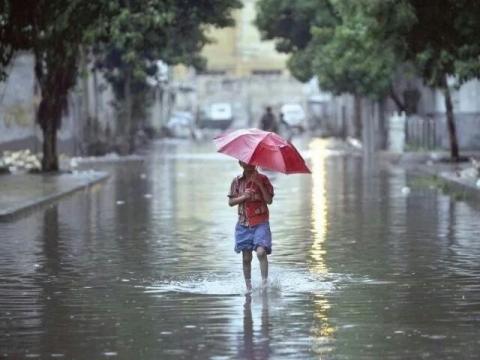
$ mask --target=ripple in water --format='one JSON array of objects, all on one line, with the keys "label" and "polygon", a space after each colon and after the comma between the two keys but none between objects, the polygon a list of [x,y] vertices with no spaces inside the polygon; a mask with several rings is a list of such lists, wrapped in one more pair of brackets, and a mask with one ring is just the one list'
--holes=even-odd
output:
[{"label": "ripple in water", "polygon": [[[181,279],[161,281],[157,282],[150,286],[145,286],[145,293],[158,294],[173,292],[180,293],[202,294],[211,295],[240,295],[245,293],[245,284],[241,273],[236,272],[219,275],[213,274],[202,277],[197,275]],[[269,279],[268,291],[286,294],[309,293],[318,294],[330,292],[338,286],[338,283],[347,279],[346,275],[336,274],[317,274],[306,271],[302,271],[282,270],[283,271],[273,271]],[[261,288],[260,280],[258,275],[258,279],[253,278],[253,285],[254,291]]]}]

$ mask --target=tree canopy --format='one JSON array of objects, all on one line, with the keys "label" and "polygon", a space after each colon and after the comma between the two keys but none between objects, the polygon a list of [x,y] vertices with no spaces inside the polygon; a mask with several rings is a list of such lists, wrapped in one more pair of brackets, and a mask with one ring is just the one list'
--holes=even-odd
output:
[{"label": "tree canopy", "polygon": [[354,2],[347,0],[304,0],[292,2],[285,0],[259,0],[256,23],[264,38],[275,40],[279,51],[291,54],[288,64],[292,74],[300,80],[305,81],[316,75],[322,89],[338,94],[349,93],[376,98],[390,95],[401,111],[404,106],[393,90],[394,74],[402,64],[411,64],[418,75],[430,86],[444,89],[448,121],[452,142],[452,157],[458,158],[452,107],[447,81],[447,76],[454,76],[459,84],[480,76],[480,42],[478,35],[480,28],[480,2],[465,0],[441,0],[435,1],[413,0],[358,0]]},{"label": "tree canopy", "polygon": [[[396,68],[401,60],[398,56],[399,46],[394,46],[401,42],[399,35],[404,27],[413,20],[412,14],[404,9],[393,7],[394,3],[387,5],[390,1],[362,0],[354,2],[346,0],[312,0],[293,2],[278,0],[260,0],[258,8],[259,12],[256,22],[265,38],[277,40],[277,49],[291,54],[288,65],[293,75],[303,82],[316,75],[322,88],[335,94],[348,93],[373,97],[383,96],[391,90],[391,84]],[[303,29],[301,35],[284,30],[284,26],[287,30],[293,21],[285,22],[285,18],[298,19]],[[381,8],[383,17],[378,16]],[[273,21],[276,25],[266,24]],[[305,14],[300,17],[294,14]]]},{"label": "tree canopy", "polygon": [[238,0],[100,0],[94,1],[70,0],[0,0],[0,76],[5,76],[8,71],[7,67],[16,51],[22,50],[31,51],[35,56],[35,74],[41,90],[41,98],[37,113],[37,120],[44,134],[42,166],[43,171],[58,171],[58,158],[56,148],[56,132],[60,124],[62,113],[66,106],[68,93],[75,85],[78,75],[81,46],[90,46],[96,44],[100,60],[114,86],[123,78],[129,79],[127,88],[131,91],[133,81],[144,79],[154,59],[161,59],[171,64],[182,63],[198,65],[202,63],[199,54],[201,48],[208,40],[203,33],[207,25],[226,26],[232,23],[231,10],[242,5]]},{"label": "tree canopy", "polygon": [[62,113],[67,104],[68,91],[75,85],[77,75],[79,52],[79,45],[85,40],[85,35],[89,28],[96,25],[97,21],[101,21],[105,3],[99,2],[89,2],[78,0],[65,1],[59,0],[2,0],[0,7],[1,18],[0,25],[0,72],[2,76],[6,76],[5,68],[11,60],[15,52],[21,50],[31,51],[35,56],[34,72],[41,91],[41,97],[37,112],[37,120],[43,132],[44,137],[43,146],[42,169],[46,171],[58,171],[58,159],[56,147],[56,132],[61,124]]},{"label": "tree canopy", "polygon": [[147,77],[155,74],[157,70],[157,61],[160,60],[170,65],[183,64],[200,68],[204,67],[204,60],[200,54],[202,48],[209,40],[205,34],[206,26],[223,27],[233,25],[232,10],[241,6],[241,1],[213,0],[165,0],[161,1],[143,0],[130,0],[120,2],[112,1],[110,8],[110,22],[108,28],[99,30],[96,34],[97,40],[94,49],[96,64],[104,73],[108,81],[112,84],[117,101],[121,123],[120,129],[124,136],[130,139],[130,150],[133,149],[134,114],[143,114],[146,107]]},{"label": "tree canopy", "polygon": [[198,1],[194,0],[165,0],[161,1],[141,0],[131,0],[129,1],[111,1],[110,10],[110,22],[108,28],[102,29],[96,34],[98,40],[95,47],[95,52],[97,56],[97,65],[103,69],[116,90],[117,95],[121,98],[123,94],[122,90],[126,70],[130,71],[137,86],[145,85],[146,77],[155,71],[155,61],[160,59],[168,64],[174,65],[180,63],[202,68],[204,61],[200,55],[201,50],[208,40],[205,34],[206,25],[224,27],[234,24],[231,15],[232,10],[241,6],[240,1],[211,0]]}]

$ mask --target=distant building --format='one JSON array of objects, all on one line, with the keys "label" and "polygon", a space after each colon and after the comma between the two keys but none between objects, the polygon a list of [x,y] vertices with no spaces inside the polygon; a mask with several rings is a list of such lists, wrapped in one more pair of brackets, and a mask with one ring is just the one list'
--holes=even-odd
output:
[{"label": "distant building", "polygon": [[286,64],[287,56],[276,51],[273,41],[262,41],[259,32],[254,23],[256,15],[256,4],[257,0],[243,0],[243,7],[235,11],[233,15],[235,22],[235,27],[220,29],[212,29],[208,32],[208,36],[216,41],[206,46],[203,51],[203,55],[208,61],[207,68],[207,72],[214,74],[221,74],[237,76],[260,75],[278,75],[286,73]]},{"label": "distant building", "polygon": [[[266,106],[272,106],[277,117],[282,105],[291,102],[305,106],[305,98],[304,85],[292,77],[289,72],[286,63],[289,56],[276,52],[274,41],[262,41],[260,34],[254,23],[256,16],[256,6],[257,0],[243,0],[243,7],[233,12],[235,26],[220,29],[212,28],[208,30],[207,35],[214,43],[205,46],[202,53],[207,62],[206,71],[198,72],[177,65],[174,71],[174,81],[178,89],[175,107],[180,110],[192,111],[198,118],[218,103],[229,103],[232,109],[234,121],[232,127],[257,126]],[[186,88],[193,90],[188,92],[182,91]]]}]

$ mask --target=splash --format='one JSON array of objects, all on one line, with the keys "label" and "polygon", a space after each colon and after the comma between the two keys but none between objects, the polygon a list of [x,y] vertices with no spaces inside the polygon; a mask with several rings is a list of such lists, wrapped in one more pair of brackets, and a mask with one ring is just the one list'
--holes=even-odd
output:
[{"label": "splash", "polygon": [[[242,275],[237,272],[218,275],[214,274],[202,277],[197,275],[179,279],[160,281],[145,287],[145,292],[153,294],[171,293],[169,292],[213,295],[241,295],[245,294],[245,286]],[[277,271],[273,270],[269,280],[268,291],[285,295],[304,293],[318,294],[327,293],[335,289],[346,276],[338,274],[317,274],[306,271],[285,270]],[[259,279],[253,279],[253,292],[261,291],[262,287]]]}]

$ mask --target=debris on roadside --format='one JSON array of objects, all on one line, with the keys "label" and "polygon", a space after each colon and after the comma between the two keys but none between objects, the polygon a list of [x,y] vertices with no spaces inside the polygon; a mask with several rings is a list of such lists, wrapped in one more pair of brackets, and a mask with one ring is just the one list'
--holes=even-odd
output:
[{"label": "debris on roadside", "polygon": [[0,158],[0,173],[34,172],[41,170],[41,154],[34,154],[28,149],[24,150],[14,151],[4,151],[2,156]]},{"label": "debris on roadside", "polygon": [[457,172],[459,177],[464,179],[476,181],[476,180],[480,181],[480,161],[472,157],[470,160],[472,166],[467,167]]}]

